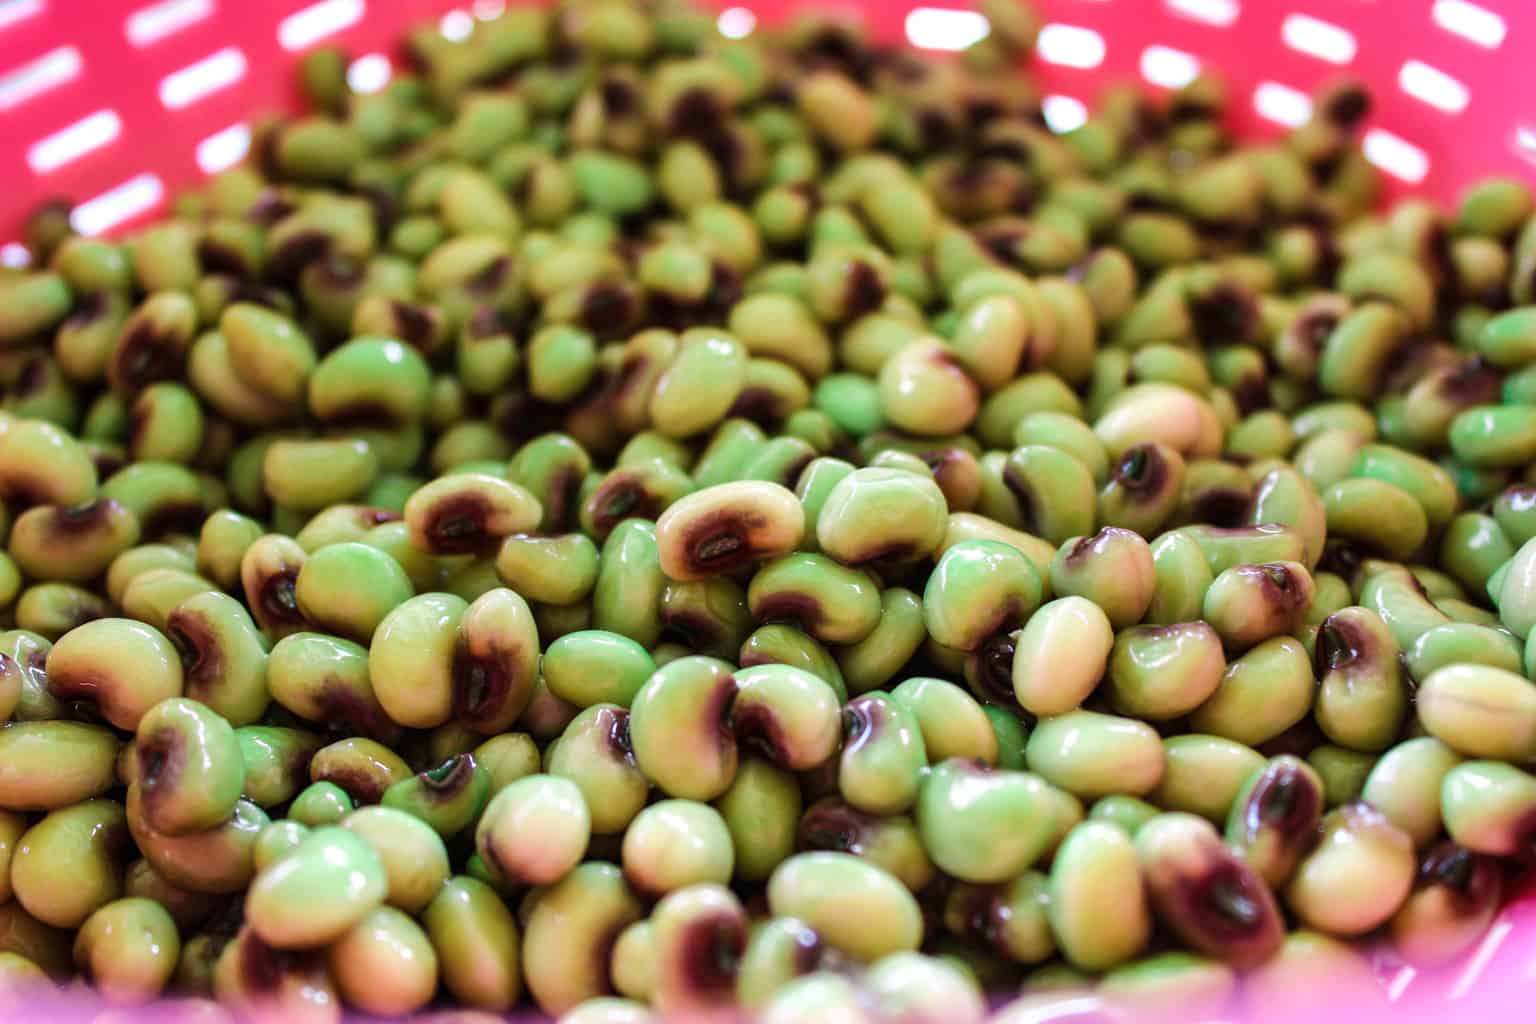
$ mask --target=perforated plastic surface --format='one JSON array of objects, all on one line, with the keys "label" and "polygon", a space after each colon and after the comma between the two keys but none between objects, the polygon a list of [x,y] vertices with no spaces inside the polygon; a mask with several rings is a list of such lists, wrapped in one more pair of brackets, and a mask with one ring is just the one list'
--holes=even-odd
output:
[{"label": "perforated plastic surface", "polygon": [[[0,0],[0,246],[15,241],[25,212],[40,199],[62,195],[77,203],[78,228],[90,232],[113,231],[159,213],[174,190],[241,159],[248,141],[247,119],[259,111],[289,107],[295,102],[290,65],[297,54],[323,43],[344,43],[357,57],[356,82],[377,87],[387,79],[394,42],[406,26],[438,17],[447,32],[464,31],[472,18],[501,11],[506,0]],[[1244,130],[1272,134],[1307,116],[1307,91],[1322,79],[1348,72],[1373,84],[1378,101],[1365,135],[1366,150],[1396,184],[1448,197],[1476,175],[1504,172],[1536,177],[1536,0],[1037,0],[1046,21],[1037,61],[1053,128],[1071,128],[1106,81],[1135,78],[1154,90],[1182,84],[1205,62],[1220,70],[1234,85],[1233,117]],[[872,0],[861,5],[877,33],[935,49],[956,48],[985,30],[985,21],[958,0]],[[761,2],[726,9],[722,26],[739,34],[795,5]],[[13,245],[3,258],[22,258]]]},{"label": "perforated plastic surface", "polygon": [[[252,115],[296,104],[290,65],[299,53],[323,43],[344,43],[357,58],[351,71],[356,88],[380,88],[389,76],[395,41],[408,25],[435,18],[450,35],[504,8],[502,0],[0,0],[0,259],[25,259],[16,241],[24,214],[41,199],[63,195],[76,203],[76,228],[89,233],[118,231],[160,213],[173,192],[243,158]],[[1536,0],[1032,0],[1044,16],[1037,65],[1051,127],[1064,131],[1079,122],[1098,91],[1109,81],[1134,78],[1153,90],[1178,86],[1208,63],[1233,84],[1235,128],[1272,135],[1307,117],[1307,91],[1323,80],[1348,72],[1373,85],[1377,103],[1366,127],[1365,150],[1396,186],[1447,198],[1481,174],[1510,173],[1536,182]],[[1536,991],[1536,898],[1527,896],[1504,911],[1484,942],[1462,962],[1428,974],[1382,964],[1394,1002],[1393,1019],[1530,1019],[1517,1003]],[[985,30],[985,21],[958,0],[869,0],[861,6],[876,33],[937,50],[959,48]],[[731,6],[722,13],[722,29],[738,36],[795,5],[759,3]]]}]

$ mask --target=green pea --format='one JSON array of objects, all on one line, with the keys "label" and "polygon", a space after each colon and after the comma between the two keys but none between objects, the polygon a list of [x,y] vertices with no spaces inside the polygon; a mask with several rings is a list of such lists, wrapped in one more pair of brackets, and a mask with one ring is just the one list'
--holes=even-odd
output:
[{"label": "green pea", "polygon": [[1054,857],[1050,874],[1048,914],[1056,943],[1069,962],[1086,970],[1103,970],[1130,959],[1146,944],[1151,927],[1136,850],[1125,831],[1103,821],[1088,821],[1074,828]]},{"label": "green pea", "polygon": [[295,798],[288,811],[291,818],[307,827],[317,827],[339,824],[353,809],[354,803],[349,793],[338,785],[327,781],[320,781],[303,788]]},{"label": "green pea", "polygon": [[1408,962],[1427,965],[1446,962],[1473,946],[1482,937],[1496,913],[1504,886],[1495,861],[1447,841],[1436,845],[1422,860],[1415,889],[1389,924],[1394,947]]},{"label": "green pea", "polygon": [[1522,672],[1521,659],[1522,651],[1518,642],[1501,630],[1469,623],[1447,623],[1432,628],[1421,634],[1404,655],[1409,675],[1417,682],[1421,682],[1437,669],[1451,664],[1462,663],[1484,664],[1517,673]]},{"label": "green pea", "polygon": [[99,619],[80,626],[59,639],[48,653],[47,667],[50,692],[62,699],[83,699],[95,701],[103,716],[118,729],[133,730],[148,709],[164,698],[178,696],[182,688],[182,664],[173,645],[155,628],[129,619]]},{"label": "green pea", "polygon": [[1463,756],[1523,762],[1536,754],[1536,693],[1521,675],[1501,668],[1470,663],[1449,665],[1435,670],[1420,684],[1416,697],[1419,719],[1426,731]]},{"label": "green pea", "polygon": [[181,949],[176,925],[165,908],[150,899],[128,898],[113,901],[94,911],[81,927],[74,944],[75,963],[105,1000],[112,1004],[127,1006],[144,1004],[158,996],[173,976]]},{"label": "green pea", "polygon": [[1097,685],[1106,668],[1114,641],[1112,622],[1098,605],[1081,596],[1068,596],[1046,603],[1030,616],[1016,642],[1012,668],[1013,689],[1018,702],[1026,711],[1039,716],[1059,715],[1074,710]]},{"label": "green pea", "polygon": [[1326,533],[1326,508],[1319,494],[1307,479],[1290,467],[1275,467],[1259,478],[1249,504],[1248,520],[1250,525],[1277,523],[1288,527],[1302,536],[1304,543],[1304,563],[1309,569],[1315,567],[1322,554]]},{"label": "green pea", "polygon": [[264,486],[268,495],[279,504],[300,509],[316,509],[355,498],[367,488],[378,472],[378,458],[366,441],[343,439],[330,440],[276,440],[267,449],[262,464]]},{"label": "green pea", "polygon": [[1310,657],[1301,643],[1290,637],[1276,637],[1260,643],[1228,664],[1216,689],[1190,716],[1190,725],[1195,729],[1251,746],[1262,744],[1278,736],[1303,719],[1311,708],[1316,686]]},{"label": "green pea", "polygon": [[917,799],[920,773],[929,764],[918,720],[902,702],[883,694],[869,693],[848,702],[843,712],[845,736],[838,771],[839,792],[853,806],[872,814],[889,814],[903,812]]},{"label": "green pea", "polygon": [[1482,469],[1514,468],[1528,464],[1536,455],[1536,409],[1521,405],[1485,405],[1471,408],[1459,413],[1451,422],[1449,436],[1451,448],[1458,459],[1472,467]]},{"label": "green pea", "polygon": [[1113,700],[1117,708],[1142,717],[1173,718],[1194,710],[1217,690],[1227,666],[1216,631],[1202,621],[1164,626],[1140,626],[1122,631],[1117,638],[1107,672]]},{"label": "green pea", "polygon": [[170,698],[151,707],[139,720],[135,745],[136,774],[145,821],[159,833],[178,835],[215,828],[232,813],[244,787],[244,765],[235,732],[222,717],[197,702],[182,698]]},{"label": "green pea", "polygon": [[455,999],[471,1008],[500,1012],[511,1008],[521,993],[521,974],[519,968],[519,933],[514,916],[491,888],[469,877],[456,876],[441,884],[420,917],[439,958],[443,985]]},{"label": "green pea", "polygon": [[1381,617],[1368,609],[1353,606],[1329,616],[1318,629],[1316,662],[1322,673],[1314,713],[1318,723],[1328,737],[1342,746],[1361,751],[1383,751],[1396,736],[1406,711],[1407,697],[1399,656],[1400,648]]},{"label": "green pea", "polygon": [[453,677],[453,656],[459,625],[470,605],[452,594],[421,594],[398,605],[383,618],[373,635],[369,651],[369,669],[379,703],[394,722],[410,727],[434,728],[450,718],[456,686]]},{"label": "green pea", "polygon": [[1014,429],[1012,440],[1014,446],[1041,445],[1058,449],[1074,457],[1088,469],[1096,484],[1103,486],[1110,473],[1109,459],[1102,443],[1087,424],[1075,417],[1059,412],[1046,410],[1031,413],[1020,419]]},{"label": "green pea", "polygon": [[607,946],[622,929],[641,917],[641,905],[624,880],[618,866],[593,861],[579,867],[542,893],[527,920],[523,938],[523,970],[528,990],[545,1013],[560,1014],[586,1000],[609,992]]},{"label": "green pea", "polygon": [[921,921],[917,905],[911,894],[888,873],[846,853],[814,852],[795,855],[778,866],[768,883],[768,903],[773,914],[801,918],[832,945],[857,960],[869,962],[894,952],[915,949],[921,936]]},{"label": "green pea", "polygon": [[654,645],[662,630],[658,611],[665,580],[660,564],[654,524],[632,518],[618,524],[604,542],[593,592],[593,623],[596,627],[628,637],[644,646]]},{"label": "green pea", "polygon": [[246,896],[246,921],[262,940],[280,949],[306,949],[328,944],[346,933],[384,902],[389,883],[383,864],[367,840],[345,828],[321,827],[306,835],[297,847],[258,875]]},{"label": "green pea", "polygon": [[1451,767],[1443,778],[1440,791],[1440,806],[1446,830],[1455,842],[1475,852],[1501,856],[1516,853],[1525,839],[1524,822],[1536,797],[1536,779],[1514,766],[1490,761],[1468,761]]},{"label": "green pea", "polygon": [[330,351],[314,368],[306,386],[309,410],[324,423],[337,424],[366,419],[396,425],[403,425],[419,421],[426,413],[429,399],[430,373],[426,360],[416,349],[388,337],[358,337]]},{"label": "green pea", "polygon": [[1197,734],[1187,734],[1163,740],[1165,770],[1157,788],[1147,796],[1151,802],[1167,810],[1192,813],[1216,822],[1225,822],[1244,784],[1264,763],[1263,757],[1249,747],[1221,737]]},{"label": "green pea", "polygon": [[1093,536],[1068,538],[1058,550],[1051,565],[1051,589],[1055,594],[1085,598],[1101,608],[1114,628],[1124,628],[1140,621],[1147,612],[1155,590],[1156,569],[1151,551],[1145,540],[1131,531],[1116,527],[1105,527]]},{"label": "green pea", "polygon": [[331,743],[315,753],[310,762],[310,777],[316,782],[332,782],[343,791],[349,801],[364,804],[377,803],[389,786],[410,774],[405,761],[393,751],[376,741],[361,737],[352,737]]},{"label": "green pea", "polygon": [[1228,650],[1242,651],[1273,637],[1292,632],[1302,624],[1302,617],[1313,597],[1313,579],[1304,566],[1297,562],[1275,562],[1258,565],[1236,566],[1219,574],[1206,591],[1202,606],[1203,618],[1219,633]]},{"label": "green pea", "polygon": [[115,765],[121,745],[108,728],[65,721],[17,722],[0,728],[0,806],[13,811],[49,811],[64,808],[101,795],[116,785]]},{"label": "green pea", "polygon": [[1494,501],[1491,514],[1498,524],[1511,547],[1518,547],[1536,535],[1536,502],[1532,502],[1532,494],[1529,488],[1521,486],[1513,486],[1501,493]]},{"label": "green pea", "polygon": [[1091,531],[1094,521],[1094,483],[1090,471],[1073,456],[1058,449],[1041,445],[1024,445],[1012,451],[1002,469],[1002,482],[1017,512],[1010,510],[1001,517],[1006,522],[1013,522],[1026,532],[1040,536],[1055,544]]},{"label": "green pea", "polygon": [[639,892],[653,896],[671,893],[704,883],[728,884],[734,870],[734,847],[731,833],[720,812],[706,804],[683,800],[664,800],[649,806],[638,814],[625,831],[622,850],[625,877]]},{"label": "green pea", "polygon": [[165,632],[180,653],[183,670],[183,691],[188,697],[204,704],[237,727],[257,720],[268,706],[266,642],[242,604],[225,594],[204,589],[178,602],[166,617]]},{"label": "green pea", "polygon": [[245,768],[244,797],[263,807],[272,807],[287,801],[297,794],[305,779],[311,757],[324,743],[319,737],[296,729],[271,726],[246,726],[235,730]]},{"label": "green pea", "polygon": [[1163,534],[1150,547],[1153,564],[1153,594],[1144,618],[1148,623],[1165,624],[1189,621],[1198,618],[1203,607],[1204,596],[1215,576],[1199,543],[1193,536],[1181,530]]},{"label": "green pea", "polygon": [[930,638],[939,643],[961,650],[974,651],[986,639],[1028,616],[1040,604],[1043,588],[1038,571],[1018,549],[997,541],[976,540],[958,543],[944,552],[930,577],[923,596],[924,617]]},{"label": "green pea", "polygon": [[633,517],[656,519],[673,503],[694,489],[687,473],[663,459],[654,458],[614,469],[586,493],[580,512],[581,528],[595,539],[606,539],[608,533],[626,519]]},{"label": "green pea", "polygon": [[915,677],[903,682],[892,691],[892,696],[906,705],[916,716],[930,763],[936,764],[950,758],[974,759],[987,764],[998,764],[999,750],[998,738],[982,708],[965,690],[948,681],[933,678]]},{"label": "green pea", "polygon": [[1082,798],[1092,798],[1112,793],[1145,794],[1156,788],[1165,773],[1165,750],[1155,731],[1142,722],[1088,711],[1074,711],[1040,721],[1031,735],[1024,751],[1028,767],[1052,784]]},{"label": "green pea", "polygon": [[898,565],[928,557],[943,539],[948,509],[943,493],[933,479],[894,469],[866,468],[849,473],[829,491],[816,517],[817,544],[822,552],[848,565],[875,563],[883,566]]},{"label": "green pea", "polygon": [[382,550],[359,542],[329,544],[312,553],[300,570],[295,585],[295,598],[304,617],[324,630],[360,641],[370,639],[381,622],[393,608],[414,596],[414,589],[400,564]]},{"label": "green pea", "polygon": [[372,848],[383,868],[386,879],[385,903],[411,914],[420,913],[427,909],[450,876],[448,854],[437,834],[423,822],[407,813],[387,807],[366,807],[349,813],[340,822],[341,827],[362,837]]},{"label": "green pea", "polygon": [[1323,744],[1314,748],[1307,756],[1307,762],[1321,778],[1327,807],[1337,807],[1359,798],[1367,778],[1377,760],[1375,755],[1328,744]]},{"label": "green pea", "polygon": [[1363,803],[1348,803],[1323,818],[1317,847],[1301,862],[1284,892],[1287,904],[1305,924],[1331,934],[1356,936],[1386,922],[1408,896],[1416,870],[1411,840],[1378,811]]},{"label": "green pea", "polygon": [[449,755],[436,766],[392,783],[383,793],[380,801],[382,805],[409,813],[446,838],[450,838],[465,830],[477,819],[490,797],[491,777],[468,752]]},{"label": "green pea", "polygon": [[60,928],[78,928],[94,911],[118,898],[122,889],[123,877],[120,857],[128,839],[123,806],[111,800],[92,799],[50,812],[20,836],[11,860],[11,884],[16,901],[38,921]]},{"label": "green pea", "polygon": [[951,933],[980,941],[1011,962],[1031,964],[1049,959],[1055,952],[1055,941],[1048,922],[1048,881],[1045,875],[1031,869],[999,886],[984,886],[967,883],[957,884],[951,889],[944,906],[944,923]]},{"label": "green pea", "polygon": [[476,849],[500,876],[516,883],[536,885],[553,884],[573,869],[584,857],[590,836],[591,817],[581,790],[574,782],[558,776],[532,774],[503,787],[487,805],[476,829]]},{"label": "green pea", "polygon": [[1325,800],[1323,779],[1309,764],[1291,755],[1281,755],[1271,759],[1249,774],[1233,800],[1226,819],[1226,840],[1239,857],[1269,885],[1278,887],[1287,880],[1312,843]]},{"label": "green pea", "polygon": [[[938,866],[955,877],[972,882],[998,882],[1018,874],[1040,857],[1053,835],[1053,813],[1048,811],[1048,788],[1039,776],[1017,771],[998,771],[978,762],[951,759],[938,764],[923,781],[918,797],[917,822],[924,845]],[[1034,828],[998,831],[1001,821],[1033,821]]]}]

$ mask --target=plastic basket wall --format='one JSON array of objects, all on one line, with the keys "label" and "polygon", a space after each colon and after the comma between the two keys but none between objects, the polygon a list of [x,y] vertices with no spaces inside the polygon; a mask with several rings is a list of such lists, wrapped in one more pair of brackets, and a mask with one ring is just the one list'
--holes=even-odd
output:
[{"label": "plastic basket wall", "polygon": [[[389,73],[394,41],[406,26],[437,17],[450,34],[502,9],[506,0],[0,0],[0,247],[16,241],[25,212],[38,200],[60,195],[76,202],[77,229],[90,233],[115,230],[161,211],[173,191],[241,159],[248,141],[247,118],[259,111],[290,106],[294,99],[290,66],[296,54],[323,43],[344,43],[358,58],[353,79],[362,87],[382,86]],[[1034,0],[1045,17],[1038,60],[1052,126],[1063,130],[1077,123],[1103,82],[1116,78],[1141,80],[1154,90],[1179,85],[1208,63],[1234,84],[1234,117],[1250,132],[1275,133],[1307,116],[1307,92],[1319,81],[1347,71],[1374,85],[1378,102],[1365,135],[1366,152],[1396,184],[1447,197],[1477,175],[1499,172],[1536,175],[1536,0]],[[960,0],[870,0],[861,5],[876,32],[934,49],[956,49],[985,31],[985,22]],[[795,4],[759,3],[730,7],[721,15],[727,31],[740,34]],[[13,244],[2,255],[14,262],[24,255]]]},{"label": "plastic basket wall", "polygon": [[[320,44],[344,44],[356,58],[350,76],[356,89],[380,88],[389,78],[395,41],[407,26],[435,18],[450,36],[503,9],[502,0],[0,0],[0,258],[17,263],[26,258],[17,240],[24,215],[39,200],[62,195],[75,202],[76,228],[87,234],[120,230],[161,213],[175,191],[239,161],[246,152],[252,115],[296,103],[290,66],[297,55]],[[1365,151],[1398,190],[1418,190],[1446,199],[1479,175],[1507,172],[1536,182],[1536,0],[1032,0],[1044,17],[1037,64],[1048,121],[1058,131],[1074,127],[1107,81],[1132,79],[1154,90],[1177,87],[1206,65],[1220,71],[1232,85],[1234,126],[1245,133],[1274,135],[1306,118],[1311,87],[1346,72],[1371,83],[1377,101],[1364,135]],[[1536,989],[1536,898],[1528,894],[1503,913],[1479,948],[1463,962],[1429,975],[1383,964],[1394,1019],[1530,1019],[1515,1000]],[[861,6],[876,33],[937,51],[962,47],[985,31],[985,21],[958,0],[869,0]],[[739,36],[796,5],[762,2],[722,10],[721,29]],[[1373,1016],[1352,1008],[1352,1020]]]}]

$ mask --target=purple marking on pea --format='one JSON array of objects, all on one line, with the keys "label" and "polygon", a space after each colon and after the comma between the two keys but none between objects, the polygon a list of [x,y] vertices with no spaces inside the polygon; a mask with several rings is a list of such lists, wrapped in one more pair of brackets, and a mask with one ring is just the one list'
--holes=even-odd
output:
[{"label": "purple marking on pea", "polygon": [[583,297],[579,320],[582,325],[600,339],[606,340],[616,337],[633,324],[640,313],[640,298],[632,288],[617,282],[597,282],[588,287]]},{"label": "purple marking on pea", "polygon": [[603,79],[600,88],[600,96],[606,113],[615,116],[622,117],[637,113],[639,109],[639,94],[633,83],[626,78],[611,73]]},{"label": "purple marking on pea", "polygon": [[812,595],[787,591],[768,594],[760,600],[757,612],[758,620],[763,623],[782,622],[792,624],[813,635],[824,616],[819,600]]},{"label": "purple marking on pea", "polygon": [[185,358],[185,339],[162,329],[147,318],[134,320],[121,337],[113,353],[109,376],[124,387],[135,390],[157,381],[180,377]]},{"label": "purple marking on pea", "polygon": [[440,803],[447,803],[458,797],[474,781],[476,774],[476,764],[472,755],[467,753],[450,757],[434,768],[417,774],[421,790],[430,800]]},{"label": "purple marking on pea", "polygon": [[733,508],[725,507],[712,510],[687,525],[682,534],[681,544],[691,570],[714,575],[728,574],[755,561],[759,554],[750,541],[752,534],[768,525],[765,517],[749,508]]},{"label": "purple marking on pea", "polygon": [[1323,808],[1323,795],[1313,781],[1296,763],[1279,762],[1269,765],[1251,790],[1242,808],[1241,820],[1245,837],[1251,840],[1271,829],[1291,846],[1310,841]]},{"label": "purple marking on pea", "polygon": [[1115,466],[1112,475],[1115,483],[1132,495],[1143,500],[1160,493],[1168,485],[1170,470],[1168,461],[1155,443],[1142,443],[1128,449]]},{"label": "purple marking on pea", "polygon": [[423,307],[401,300],[390,300],[389,307],[399,339],[417,350],[425,351],[434,340],[436,323],[430,313]]},{"label": "purple marking on pea", "polygon": [[797,848],[801,851],[820,851],[843,852],[859,855],[865,850],[865,833],[878,832],[881,823],[879,818],[859,810],[836,797],[827,797],[812,805],[804,814],[797,829]]},{"label": "purple marking on pea", "polygon": [[770,389],[756,386],[744,388],[728,411],[726,416],[745,418],[765,427],[775,426],[784,418],[779,406],[779,397]]},{"label": "purple marking on pea", "polygon": [[302,625],[305,620],[297,605],[295,587],[299,569],[283,566],[268,575],[258,583],[257,590],[258,596],[257,603],[266,626]]},{"label": "purple marking on pea", "polygon": [[471,314],[466,325],[466,332],[471,340],[482,340],[508,334],[508,328],[503,313],[494,306],[484,305],[479,307]]},{"label": "purple marking on pea", "polygon": [[746,947],[747,931],[743,915],[722,910],[704,915],[687,923],[678,939],[678,968],[692,1000],[710,1002],[733,1001],[738,965]]},{"label": "purple marking on pea", "polygon": [[284,239],[269,255],[266,267],[267,277],[278,284],[294,285],[304,270],[312,264],[328,255],[332,248],[332,239],[320,230],[309,229],[297,232]]},{"label": "purple marking on pea", "polygon": [[1498,859],[1469,851],[1450,840],[1442,840],[1424,854],[1414,886],[1420,890],[1435,887],[1445,890],[1458,914],[1473,915],[1497,904],[1502,891],[1502,869]]},{"label": "purple marking on pea", "polygon": [[327,675],[320,685],[315,700],[325,725],[332,728],[340,726],[343,731],[376,740],[385,741],[398,735],[399,729],[388,717],[370,694],[366,697],[345,680],[335,675]]},{"label": "purple marking on pea", "polygon": [[315,262],[307,272],[312,275],[314,284],[336,289],[342,291],[350,290],[362,283],[366,276],[367,268],[362,262],[344,254],[331,252]]},{"label": "purple marking on pea", "polygon": [[674,137],[692,139],[708,139],[719,134],[726,115],[725,105],[715,93],[701,86],[695,86],[684,90],[673,101],[667,120],[669,134]]},{"label": "purple marking on pea", "polygon": [[507,256],[498,256],[487,263],[483,268],[464,280],[463,285],[465,291],[472,295],[486,297],[494,296],[502,290],[505,285],[511,269],[511,259]]},{"label": "purple marking on pea", "polygon": [[263,190],[248,209],[245,218],[248,222],[264,227],[272,226],[295,211],[296,207],[291,199],[274,187],[268,187]]},{"label": "purple marking on pea", "polygon": [[531,679],[515,678],[508,668],[519,660],[520,648],[492,637],[486,639],[484,654],[476,654],[465,637],[461,636],[456,641],[451,669],[452,689],[451,701],[455,719],[471,726],[488,722],[500,716],[514,696],[530,689],[534,683]]},{"label": "purple marking on pea", "polygon": [[730,722],[738,744],[747,750],[758,753],[777,764],[783,765],[789,761],[789,748],[791,739],[775,711],[764,704],[753,701],[744,702],[738,699],[733,705],[730,714]]},{"label": "purple marking on pea", "polygon": [[1353,617],[1336,613],[1323,620],[1316,637],[1314,662],[1317,675],[1321,677],[1332,671],[1354,674],[1369,670],[1381,655],[1376,639],[1366,628]]},{"label": "purple marking on pea", "polygon": [[139,738],[135,744],[135,755],[137,763],[137,779],[144,808],[153,816],[157,808],[177,795],[186,761],[186,748],[183,736],[173,728],[160,728],[148,736]]},{"label": "purple marking on pea", "polygon": [[378,772],[367,767],[350,765],[327,768],[317,771],[311,763],[311,782],[331,782],[346,792],[357,807],[378,804],[389,784]]},{"label": "purple marking on pea", "polygon": [[471,490],[464,490],[446,496],[434,504],[427,513],[423,531],[434,553],[449,555],[470,554],[483,551],[497,544],[501,538],[488,532],[489,521],[494,517],[496,510],[491,500],[481,493]]},{"label": "purple marking on pea", "polygon": [[48,521],[49,530],[66,538],[74,538],[104,529],[110,525],[114,511],[123,509],[115,499],[99,498],[89,502],[73,506],[56,508],[50,513]]},{"label": "purple marking on pea", "polygon": [[1016,650],[1016,641],[1011,630],[992,633],[968,658],[972,669],[971,675],[988,700],[1014,711],[1022,713],[1022,709],[1017,700],[1012,680],[1012,666]]},{"label": "purple marking on pea", "polygon": [[877,310],[885,300],[887,288],[872,266],[862,260],[854,260],[850,266],[845,287],[842,319],[852,321]]},{"label": "purple marking on pea", "polygon": [[183,688],[186,696],[207,703],[222,682],[225,670],[225,660],[218,635],[204,612],[178,607],[169,614],[167,621],[167,634],[178,651],[183,667]]},{"label": "purple marking on pea", "polygon": [[598,533],[606,534],[626,518],[636,517],[653,520],[660,512],[661,499],[649,491],[643,479],[631,471],[621,470],[613,473],[598,487],[589,500],[593,511],[593,524]]},{"label": "purple marking on pea", "polygon": [[106,314],[111,308],[110,295],[105,289],[85,293],[77,297],[73,310],[62,326],[74,329],[87,327]]},{"label": "purple marking on pea", "polygon": [[1221,282],[1203,294],[1193,296],[1188,299],[1189,310],[1197,336],[1203,341],[1213,344],[1242,344],[1251,339],[1257,332],[1259,325],[1259,314],[1257,300],[1247,288],[1233,282]]},{"label": "purple marking on pea", "polygon": [[632,765],[636,761],[630,737],[630,715],[628,709],[618,708],[600,708],[593,718],[593,729],[602,739],[607,751],[615,760]]},{"label": "purple marking on pea", "polygon": [[149,509],[141,518],[141,535],[145,540],[173,533],[185,533],[195,535],[199,531],[206,511],[199,501],[167,502]]}]

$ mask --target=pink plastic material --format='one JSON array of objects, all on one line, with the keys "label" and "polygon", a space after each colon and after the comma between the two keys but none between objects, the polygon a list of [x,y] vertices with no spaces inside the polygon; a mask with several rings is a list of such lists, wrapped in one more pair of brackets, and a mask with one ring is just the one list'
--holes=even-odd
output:
[{"label": "pink plastic material", "polygon": [[[40,200],[61,195],[76,203],[77,226],[90,232],[117,232],[163,212],[172,194],[243,157],[252,115],[297,104],[291,66],[297,55],[320,44],[343,44],[355,55],[357,81],[381,83],[403,29],[436,18],[450,34],[504,8],[503,0],[147,0],[0,0],[0,260],[21,261],[26,253],[15,244],[25,213]],[[1448,200],[1477,176],[1506,172],[1536,183],[1536,0],[1033,0],[1044,21],[1036,67],[1053,128],[1069,129],[1108,81],[1137,80],[1153,91],[1179,85],[1204,65],[1218,70],[1232,86],[1234,127],[1247,134],[1274,135],[1307,115],[1306,95],[1318,83],[1348,73],[1372,85],[1376,103],[1365,129],[1366,150],[1398,192],[1413,190]],[[1481,945],[1461,962],[1426,973],[1380,961],[1392,1020],[1530,1020],[1529,1000],[1536,994],[1536,887],[1527,880],[1522,896],[1505,909]],[[872,0],[859,6],[876,34],[937,50],[959,46],[982,26],[960,0]],[[1294,1017],[1288,1008],[1249,1007],[1250,1019],[1379,1019],[1373,1006],[1333,1005]],[[739,34],[795,5],[730,4],[721,25]],[[89,1008],[38,1004],[14,1019],[88,1020]],[[1043,1016],[1042,1020],[1088,1019],[1094,1010],[1086,1005]]]}]

